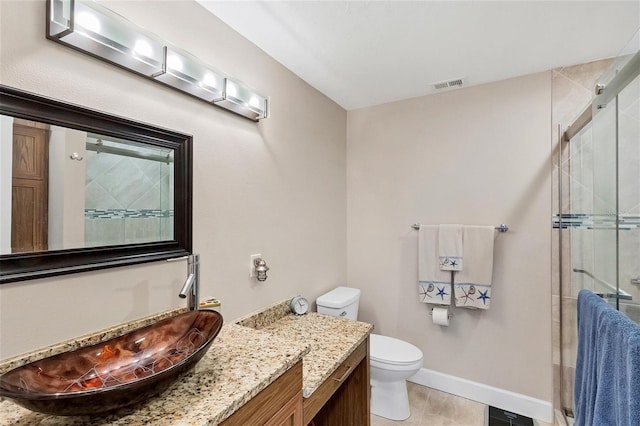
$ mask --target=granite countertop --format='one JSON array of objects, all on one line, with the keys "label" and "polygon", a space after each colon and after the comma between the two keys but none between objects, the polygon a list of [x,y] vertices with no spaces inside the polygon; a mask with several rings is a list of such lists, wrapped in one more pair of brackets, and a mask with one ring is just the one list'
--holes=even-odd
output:
[{"label": "granite countertop", "polygon": [[172,384],[165,392],[137,406],[122,409],[105,416],[81,416],[67,417],[46,415],[25,409],[8,400],[0,402],[0,425],[78,425],[82,424],[101,425],[215,425],[220,423],[299,361],[310,350],[307,344],[278,338],[269,333],[233,324],[225,324],[205,356],[196,364],[195,368]]},{"label": "granite countertop", "polygon": [[301,316],[290,314],[260,329],[290,342],[297,342],[304,345],[309,345],[311,349],[304,357],[303,366],[303,397],[308,398],[370,334],[373,328],[372,324],[336,317],[329,316],[312,312]]},{"label": "granite countertop", "polygon": [[[300,316],[290,314],[289,299],[270,306],[224,326],[205,355],[190,372],[181,377],[163,393],[139,405],[125,408],[103,416],[79,416],[69,417],[46,415],[25,409],[8,400],[0,400],[0,425],[50,425],[54,426],[87,424],[96,425],[216,425],[223,421],[299,361],[303,359],[303,397],[308,398],[368,336],[373,328],[371,324],[313,313]],[[108,329],[0,362],[0,374],[30,362],[101,341],[178,313],[184,310],[174,310]]]},{"label": "granite countertop", "polygon": [[270,333],[275,336],[283,338],[290,342],[296,342],[308,345],[312,348],[309,353],[304,356],[303,369],[303,397],[308,398],[370,334],[373,329],[373,324],[336,317],[329,316],[312,312],[300,316],[292,314],[289,307],[289,299],[269,306],[236,321],[237,324]]}]

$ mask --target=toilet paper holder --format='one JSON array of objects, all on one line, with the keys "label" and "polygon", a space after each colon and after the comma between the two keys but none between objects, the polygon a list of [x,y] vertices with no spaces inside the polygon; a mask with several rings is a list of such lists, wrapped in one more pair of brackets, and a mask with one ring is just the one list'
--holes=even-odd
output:
[{"label": "toilet paper holder", "polygon": [[[451,319],[454,315],[455,314],[451,312],[449,311],[448,310],[447,315],[448,319]],[[434,309],[433,306],[429,312],[429,315],[432,316],[433,316],[433,311]]]}]

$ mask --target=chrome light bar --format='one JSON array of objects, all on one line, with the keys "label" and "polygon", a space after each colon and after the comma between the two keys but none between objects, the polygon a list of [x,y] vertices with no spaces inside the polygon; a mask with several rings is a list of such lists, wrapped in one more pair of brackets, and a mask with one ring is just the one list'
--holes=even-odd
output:
[{"label": "chrome light bar", "polygon": [[88,0],[47,0],[47,38],[154,80],[209,103],[219,106],[254,121],[268,117],[268,98],[259,94],[236,80],[230,79],[186,51],[170,45],[155,35],[144,30],[109,9]]}]

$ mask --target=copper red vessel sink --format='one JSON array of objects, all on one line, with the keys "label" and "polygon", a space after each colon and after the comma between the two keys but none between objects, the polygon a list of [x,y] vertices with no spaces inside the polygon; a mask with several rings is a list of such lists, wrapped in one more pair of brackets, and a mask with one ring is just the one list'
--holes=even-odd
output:
[{"label": "copper red vessel sink", "polygon": [[0,396],[8,398],[20,405],[31,410],[54,415],[92,415],[102,413],[143,401],[163,391],[183,373],[189,370],[202,358],[222,327],[223,319],[220,313],[210,310],[198,310],[184,313],[129,332],[121,336],[93,345],[56,355],[21,366],[0,376]]}]

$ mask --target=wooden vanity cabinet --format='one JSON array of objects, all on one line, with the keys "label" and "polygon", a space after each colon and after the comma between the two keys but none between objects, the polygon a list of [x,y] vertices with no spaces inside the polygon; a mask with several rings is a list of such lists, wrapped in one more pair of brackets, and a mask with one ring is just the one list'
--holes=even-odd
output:
[{"label": "wooden vanity cabinet", "polygon": [[302,399],[302,360],[250,400],[222,423],[223,426],[243,426],[254,425],[277,426],[301,426],[305,425],[324,426],[370,426],[370,381],[369,358],[369,340],[367,337],[355,350],[316,390],[309,398]]},{"label": "wooden vanity cabinet", "polygon": [[264,426],[302,426],[303,416],[302,391],[282,407],[270,420],[266,422]]},{"label": "wooden vanity cabinet", "polygon": [[302,426],[302,361],[300,361],[236,411],[231,416],[221,423],[222,426],[243,426],[254,425],[277,426]]},{"label": "wooden vanity cabinet", "polygon": [[313,421],[313,426],[334,426],[338,425],[361,426],[370,426],[370,380],[369,357],[369,338],[366,338],[358,347],[310,397],[304,400],[303,405],[304,419],[303,424],[308,425]]}]

